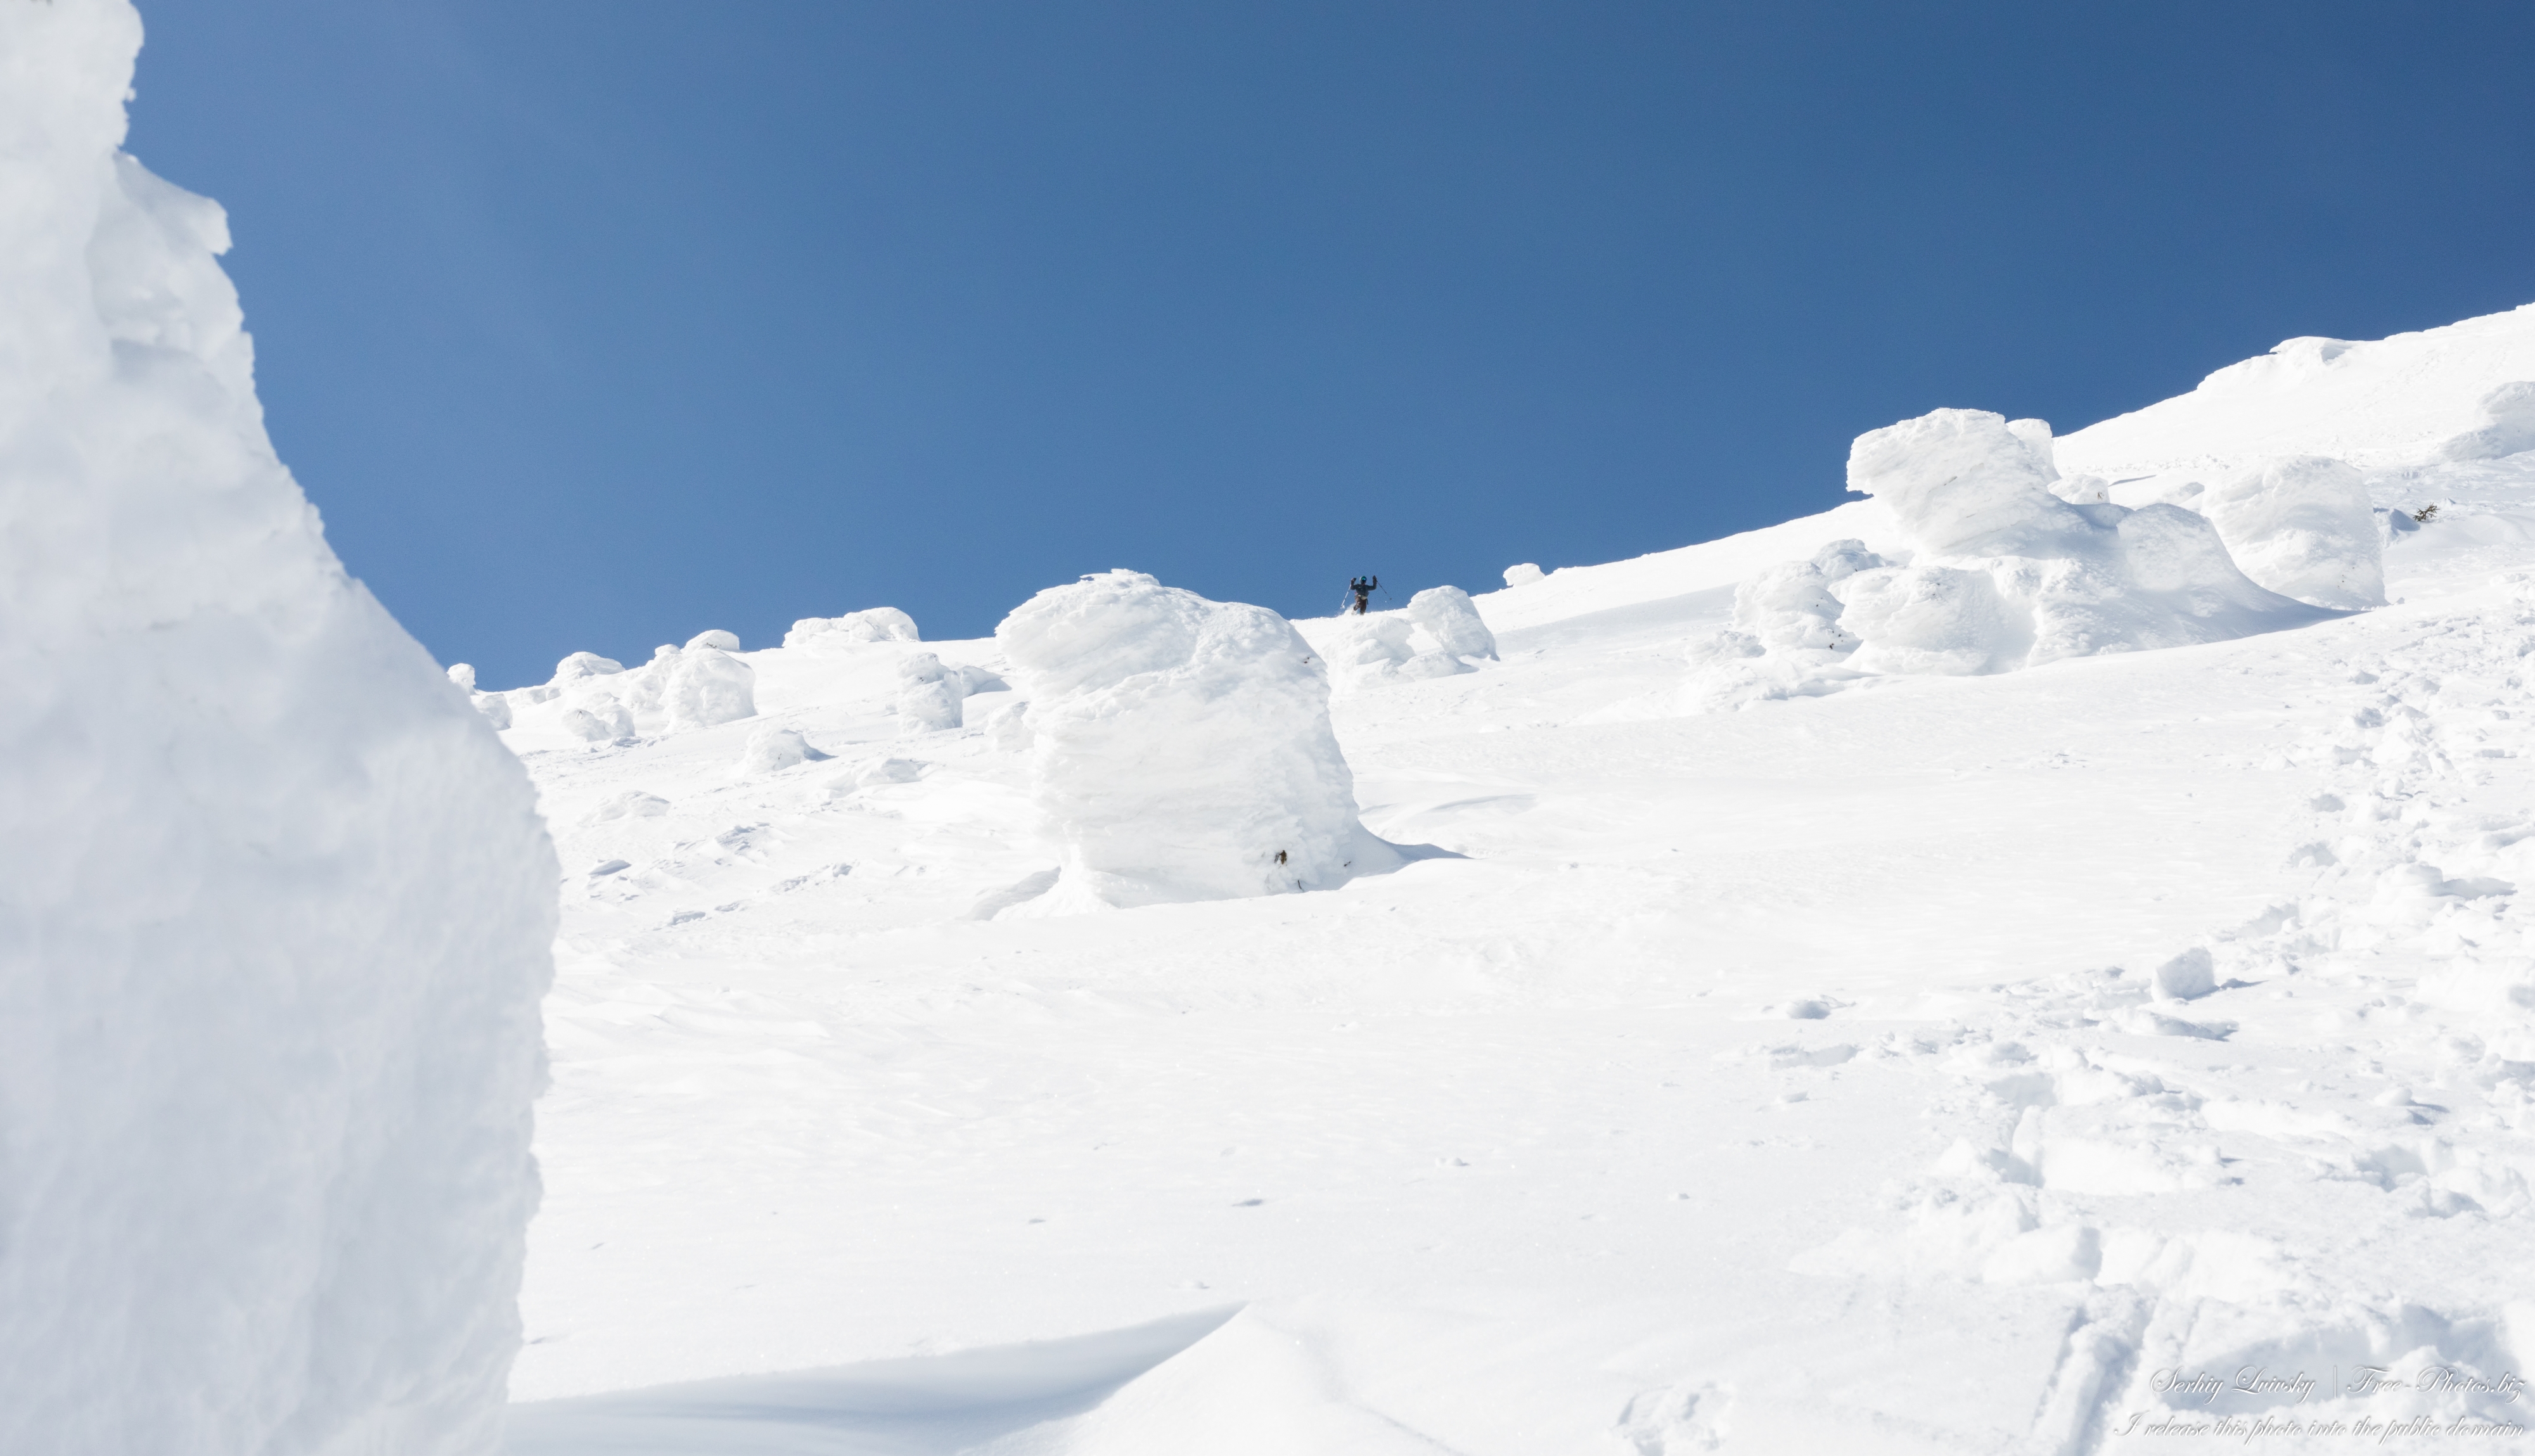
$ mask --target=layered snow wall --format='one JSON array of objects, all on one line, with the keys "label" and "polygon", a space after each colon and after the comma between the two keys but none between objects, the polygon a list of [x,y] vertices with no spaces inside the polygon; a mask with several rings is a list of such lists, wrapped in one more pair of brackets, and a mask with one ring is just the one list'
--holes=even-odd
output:
[{"label": "layered snow wall", "polygon": [[[2061,498],[2046,426],[1974,410],[1945,409],[1858,437],[1849,459],[1849,487],[1882,503],[1908,548],[1889,560],[1854,540],[1831,543],[1811,559],[1762,571],[1737,588],[1734,628],[1694,644],[1685,708],[1698,711],[1831,691],[1879,675],[2002,673],[2071,657],[2214,641],[2319,620],[2327,612],[2257,584],[2240,570],[2212,519],[2167,503],[2138,510]],[[2235,497],[2253,534],[2281,541],[2277,559],[2311,584],[2336,578],[2353,606],[2370,586],[2381,597],[2381,578],[2329,577],[2342,553],[2377,563],[2373,516],[2362,543],[2309,528],[2332,513],[2308,511],[2314,496],[2342,486],[2326,462],[2255,478]]]},{"label": "layered snow wall", "polygon": [[518,1334],[515,1301],[534,1188],[528,1118],[543,1073],[537,1001],[549,978],[556,866],[523,769],[427,655],[340,567],[264,432],[236,297],[214,258],[228,242],[220,209],[159,180],[118,150],[141,25],[126,0],[0,4],[0,1450],[67,1455],[490,1451]]},{"label": "layered snow wall", "polygon": [[1039,593],[1005,619],[995,634],[1027,704],[1033,799],[1062,866],[1052,887],[1004,914],[1043,914],[1263,895],[1333,886],[1360,873],[1396,866],[1396,852],[1360,826],[1350,771],[1330,727],[1328,680],[1313,648],[1278,615],[1257,606],[1214,602],[1135,572],[1114,571]]}]

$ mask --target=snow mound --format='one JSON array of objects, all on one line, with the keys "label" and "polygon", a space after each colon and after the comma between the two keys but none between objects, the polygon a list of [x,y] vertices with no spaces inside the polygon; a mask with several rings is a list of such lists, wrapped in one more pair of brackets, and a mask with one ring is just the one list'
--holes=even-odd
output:
[{"label": "snow mound", "polygon": [[2197,497],[2197,508],[2214,525],[2234,560],[2249,577],[2271,590],[2319,606],[2355,610],[2385,604],[2381,552],[2382,535],[2362,474],[2341,461],[2319,456],[2288,456],[2261,460]]},{"label": "snow mound", "polygon": [[685,644],[688,649],[711,648],[727,652],[737,652],[741,650],[741,640],[736,635],[725,630],[714,629],[698,634]]},{"label": "snow mound", "polygon": [[[1903,549],[1887,560],[1854,539],[1831,542],[1811,559],[1762,571],[1736,588],[1734,627],[1691,644],[1693,671],[1678,707],[1695,712],[1830,692],[1878,675],[1966,675],[2012,671],[2064,658],[2213,641],[2319,620],[2327,613],[2258,585],[2238,569],[2212,521],[2179,507],[2073,504],[2055,495],[2047,433],[2018,431],[1994,412],[1947,409],[1861,436],[1851,452],[1849,486],[1886,506]],[[2340,533],[2338,483],[2327,471],[2300,465],[2273,487],[2258,479],[2243,493],[2242,516],[2309,585],[2333,566],[2343,587],[2375,559],[2375,521],[2362,514],[2356,546]]]},{"label": "snow mound", "polygon": [[2498,458],[2535,449],[2535,382],[2516,381],[2500,385],[2483,395],[2479,403],[2487,423],[2442,442],[2437,453],[2440,458],[2453,461]]},{"label": "snow mound", "polygon": [[920,639],[914,619],[897,608],[879,607],[846,614],[835,618],[807,618],[795,622],[781,643],[786,648],[801,648],[816,651],[888,641],[912,641]]},{"label": "snow mound", "polygon": [[1456,586],[1445,585],[1416,592],[1401,614],[1431,637],[1437,649],[1456,657],[1498,658],[1497,640],[1475,608],[1468,594]]},{"label": "snow mound", "polygon": [[802,733],[794,729],[767,725],[759,728],[750,736],[737,768],[737,776],[745,778],[774,773],[810,760],[824,759],[829,756],[810,747]]},{"label": "snow mound", "polygon": [[514,1352],[525,1227],[537,1198],[529,1115],[544,1069],[538,1003],[550,978],[558,868],[525,773],[464,695],[340,566],[263,428],[236,294],[215,260],[228,243],[224,213],[118,153],[141,23],[124,0],[0,7],[0,800],[10,805],[0,977],[0,1449],[16,1452],[486,1452],[496,1440]]},{"label": "snow mound", "polygon": [[1521,563],[1507,568],[1503,574],[1504,584],[1509,587],[1517,586],[1540,580],[1546,575],[1536,563]]},{"label": "snow mound", "polygon": [[727,633],[706,633],[686,647],[662,644],[645,665],[628,671],[615,661],[585,652],[566,657],[549,683],[495,695],[478,695],[477,705],[499,727],[550,722],[563,733],[592,743],[684,732],[755,716],[755,670],[729,650],[706,642],[708,638],[737,639]]},{"label": "snow mound", "polygon": [[995,634],[1026,698],[1033,802],[1062,866],[1050,889],[1004,914],[1049,914],[1332,888],[1360,872],[1396,867],[1396,853],[1358,823],[1352,776],[1330,727],[1328,680],[1310,645],[1280,616],[1257,606],[1214,602],[1135,572],[1113,571],[1039,593],[1005,619]]},{"label": "snow mound", "polygon": [[[662,690],[671,732],[710,726],[751,717],[756,711],[753,695],[754,672],[748,665],[729,653],[711,647],[691,647],[679,653],[668,670]],[[655,659],[652,670],[659,669],[659,659]]]},{"label": "snow mound", "polygon": [[1329,666],[1332,687],[1340,697],[1391,684],[1451,676],[1474,671],[1476,662],[1498,658],[1497,639],[1467,593],[1450,585],[1420,590],[1403,609],[1393,612],[1353,614],[1311,622],[1300,629]]}]

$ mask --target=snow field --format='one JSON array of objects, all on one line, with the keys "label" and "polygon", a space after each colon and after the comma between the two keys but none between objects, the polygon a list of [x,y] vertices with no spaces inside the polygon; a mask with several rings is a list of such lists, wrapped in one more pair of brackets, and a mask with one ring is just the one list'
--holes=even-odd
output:
[{"label": "snow field", "polygon": [[[2393,606],[2348,616],[2291,603],[2289,630],[1963,676],[1883,676],[1878,690],[1691,717],[1641,711],[1680,693],[1684,640],[1768,623],[1790,653],[1837,616],[1798,621],[1863,560],[1927,562],[1880,503],[1609,567],[1571,568],[1475,599],[1500,661],[1341,698],[1329,710],[1367,827],[1455,852],[1323,893],[1162,904],[1102,916],[1000,916],[1056,879],[1033,801],[1027,675],[993,642],[925,644],[1017,685],[965,700],[959,727],[898,732],[899,644],[752,653],[763,715],[835,758],[734,781],[746,723],[648,743],[530,750],[554,820],[578,823],[636,790],[668,806],[566,833],[570,880],[544,1145],[553,1190],[534,1237],[518,1452],[589,1449],[593,1431],[648,1429],[664,1449],[1064,1450],[2094,1451],[2157,1448],[2133,1420],[2198,1419],[2161,1369],[2524,1370],[2529,1338],[2526,923],[2515,908],[2535,808],[2517,653],[2535,635],[2511,574],[2535,570],[2535,457],[2361,467],[2378,509],[2443,509],[2380,549]],[[2463,1390],[2222,1394],[2212,1416],[2505,1418],[2513,1406]],[[2205,580],[2215,526],[2169,502],[2176,539],[2161,579]],[[1327,656],[1353,623],[1296,624]],[[2292,435],[2245,458],[2332,454]]]}]

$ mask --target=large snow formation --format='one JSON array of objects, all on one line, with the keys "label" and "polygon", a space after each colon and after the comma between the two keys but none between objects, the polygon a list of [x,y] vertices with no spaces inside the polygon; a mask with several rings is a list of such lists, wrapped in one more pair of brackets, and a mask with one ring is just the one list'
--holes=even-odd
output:
[{"label": "large snow formation", "polygon": [[1396,865],[1395,852],[1360,826],[1351,774],[1330,727],[1328,679],[1313,650],[1281,617],[1261,607],[1212,601],[1130,571],[1113,571],[1039,593],[1005,619],[995,634],[1027,701],[1033,800],[1063,864],[1051,890],[1015,908],[1020,913],[1048,913],[1263,895],[1332,886],[1369,870]]},{"label": "large snow formation", "polygon": [[223,212],[118,152],[141,23],[126,0],[0,4],[0,799],[10,830],[0,860],[0,1451],[55,1453],[441,1453],[490,1450],[515,1348],[525,1226],[536,1197],[529,1108],[543,1076],[538,1001],[550,976],[556,865],[524,772],[463,695],[338,562],[263,430],[236,295],[214,258],[228,245]]},{"label": "large snow formation", "polygon": [[[1775,698],[1817,695],[1878,674],[1995,674],[2071,657],[2214,641],[2318,620],[2323,613],[2249,580],[2208,518],[2178,507],[2072,503],[2055,494],[2049,435],[1984,410],[1942,409],[1857,438],[1848,466],[1849,487],[1883,504],[1903,549],[1887,560],[1856,540],[1833,542],[1809,559],[1761,572],[1738,586],[1733,628],[1694,643],[1686,708],[1707,710]],[[2258,479],[2242,495],[2243,510],[2268,527],[2299,520],[2310,471],[2271,489]],[[2362,497],[2365,556],[2374,565],[2377,537]],[[2334,549],[2360,550],[2335,535]]]}]

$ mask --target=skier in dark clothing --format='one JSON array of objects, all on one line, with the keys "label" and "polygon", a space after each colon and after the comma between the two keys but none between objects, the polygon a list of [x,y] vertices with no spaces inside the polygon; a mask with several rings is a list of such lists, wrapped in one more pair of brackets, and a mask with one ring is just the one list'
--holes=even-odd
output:
[{"label": "skier in dark clothing", "polygon": [[1368,600],[1371,593],[1380,587],[1378,576],[1359,576],[1351,580],[1349,588],[1354,597],[1352,611],[1361,616],[1368,611]]}]

